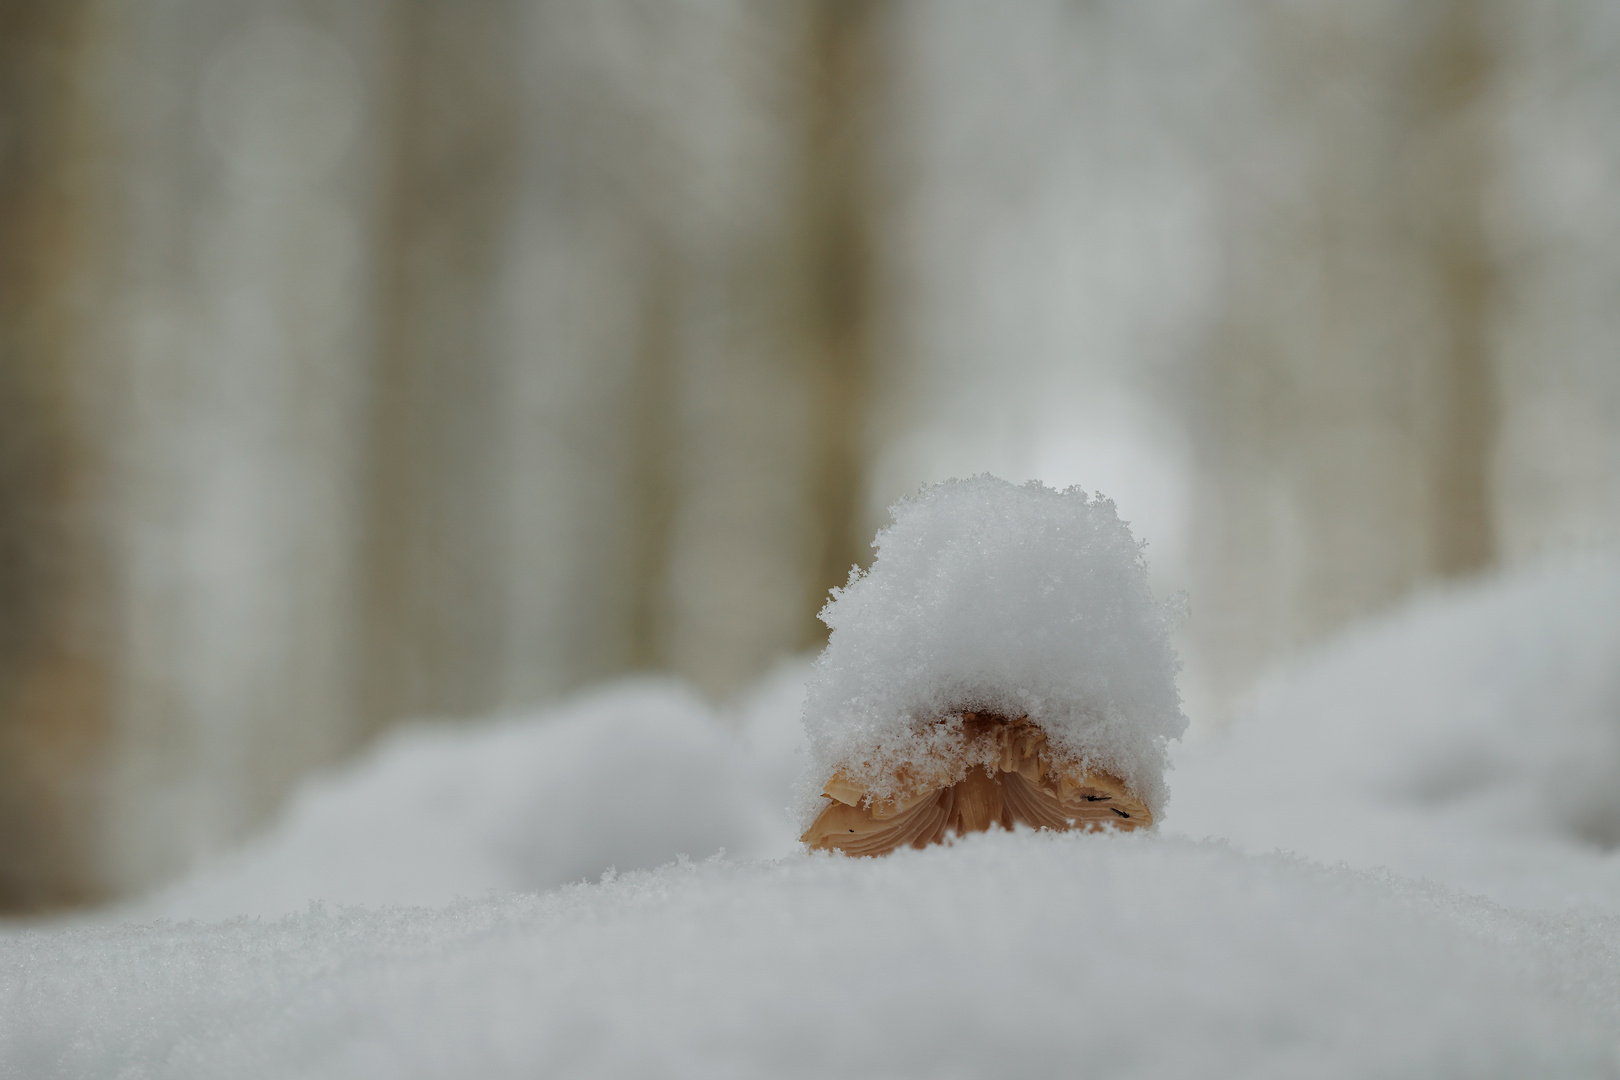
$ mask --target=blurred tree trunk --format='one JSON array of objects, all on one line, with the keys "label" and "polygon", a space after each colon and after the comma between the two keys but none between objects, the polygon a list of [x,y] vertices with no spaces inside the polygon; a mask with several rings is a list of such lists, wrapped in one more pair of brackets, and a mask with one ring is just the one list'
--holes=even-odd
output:
[{"label": "blurred tree trunk", "polygon": [[[887,91],[883,78],[892,8],[883,0],[812,0],[808,32],[809,52],[805,232],[808,246],[813,378],[818,413],[812,436],[820,439],[819,464],[811,480],[822,536],[817,569],[812,576],[812,612],[819,610],[831,588],[845,585],[852,566],[869,563],[864,503],[868,450],[866,434],[877,284],[872,250],[878,181],[873,159],[879,136],[880,103]],[[818,644],[826,631],[813,623],[807,637]]]},{"label": "blurred tree trunk", "polygon": [[1216,700],[1229,700],[1276,658],[1390,602],[1424,579],[1484,569],[1495,559],[1495,518],[1489,495],[1495,400],[1488,319],[1496,272],[1489,253],[1483,199],[1491,161],[1483,105],[1493,63],[1476,6],[1459,1],[1425,5],[1324,3],[1260,9],[1260,109],[1248,134],[1237,132],[1228,220],[1231,271],[1220,332],[1190,402],[1205,480],[1199,487],[1194,627]]},{"label": "blurred tree trunk", "polygon": [[1620,311],[1620,200],[1615,197],[1620,155],[1615,119],[1620,113],[1620,41],[1610,4],[1589,2],[1550,5],[1501,3],[1491,9],[1503,72],[1492,91],[1489,121],[1499,152],[1490,200],[1492,235],[1507,270],[1491,318],[1501,383],[1499,436],[1493,449],[1496,514],[1501,547],[1508,560],[1522,560],[1561,550],[1620,546],[1620,381],[1616,313]]},{"label": "blurred tree trunk", "polygon": [[143,888],[235,840],[265,818],[304,772],[347,751],[357,743],[356,671],[363,409],[372,344],[373,212],[388,98],[379,85],[382,2],[312,5],[285,0],[179,0],[174,4],[94,4],[81,82],[96,128],[86,206],[107,244],[93,258],[94,319],[86,321],[87,361],[102,462],[116,660],[100,858],[110,883],[122,890]]},{"label": "blurred tree trunk", "polygon": [[109,724],[104,570],[89,498],[94,448],[78,404],[85,372],[72,344],[76,277],[87,243],[72,212],[77,124],[74,78],[83,44],[85,4],[0,3],[0,910],[24,910],[94,899],[107,888],[98,849],[100,763]]},{"label": "blurred tree trunk", "polygon": [[388,204],[380,240],[381,288],[378,351],[371,374],[363,577],[364,599],[363,709],[370,729],[405,716],[458,714],[485,710],[500,700],[503,608],[507,596],[499,489],[491,476],[505,465],[498,426],[504,382],[492,324],[502,247],[516,201],[517,148],[522,131],[520,4],[500,2],[468,6],[448,0],[423,0],[393,7],[393,150],[386,179]]},{"label": "blurred tree trunk", "polygon": [[720,154],[729,174],[717,191],[688,186],[681,198],[709,224],[703,233],[671,233],[685,275],[681,343],[674,365],[681,398],[675,420],[675,488],[666,574],[667,617],[662,654],[668,664],[714,693],[735,690],[778,657],[825,639],[813,615],[862,555],[864,475],[872,281],[868,243],[873,181],[868,158],[886,4],[812,0],[768,9],[741,7],[733,29],[716,37],[717,61],[729,68],[741,100],[709,123],[746,135]]},{"label": "blurred tree trunk", "polygon": [[1421,258],[1432,275],[1440,332],[1431,390],[1435,412],[1428,453],[1431,543],[1428,570],[1445,577],[1481,572],[1498,561],[1496,511],[1492,497],[1493,455],[1497,437],[1498,385],[1493,353],[1493,309],[1500,299],[1498,258],[1488,234],[1487,197],[1497,167],[1492,90],[1500,70],[1499,47],[1488,35],[1487,12],[1477,0],[1446,0],[1430,5],[1423,49],[1416,56],[1410,90],[1410,120],[1399,152],[1406,158],[1411,195],[1405,214]]}]

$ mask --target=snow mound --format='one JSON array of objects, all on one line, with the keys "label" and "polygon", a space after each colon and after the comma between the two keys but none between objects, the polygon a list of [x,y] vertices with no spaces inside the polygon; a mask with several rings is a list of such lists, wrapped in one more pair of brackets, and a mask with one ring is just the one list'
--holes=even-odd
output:
[{"label": "snow mound", "polygon": [[1179,665],[1169,641],[1174,614],[1151,599],[1140,545],[1107,499],[1072,488],[1060,492],[1034,482],[1019,487],[987,475],[933,485],[891,507],[892,523],[873,541],[878,554],[869,573],[854,572],[820,615],[833,632],[808,684],[805,719],[813,766],[800,802],[805,822],[815,815],[821,785],[840,768],[876,797],[888,796],[896,766],[928,756],[960,732],[936,721],[967,709],[1029,718],[1044,730],[1057,753],[1117,775],[1158,817],[1165,801],[1165,747],[1186,728],[1175,680]]},{"label": "snow mound", "polygon": [[[703,857],[722,849],[743,855],[775,854],[792,846],[785,811],[790,786],[777,759],[792,752],[769,719],[772,709],[753,708],[740,738],[695,692],[672,679],[628,679],[537,714],[473,723],[421,725],[392,733],[356,764],[305,786],[266,836],[126,912],[139,917],[216,918],[247,914],[273,916],[303,910],[312,899],[339,904],[439,904],[492,891],[538,890],[596,877],[611,866],[624,870],[655,867],[680,855]],[[798,699],[780,675],[759,692],[785,713]]]},{"label": "snow mound", "polygon": [[802,855],[775,864],[721,860],[673,865],[543,894],[462,901],[440,909],[312,910],[276,921],[116,927],[0,935],[0,1075],[41,1078],[369,1078],[965,1076],[1255,1077],[1616,1076],[1615,960],[1620,926],[1563,916],[1527,916],[1417,885],[1175,839],[1021,832],[868,860]]},{"label": "snow mound", "polygon": [[[1594,555],[1577,562],[1545,565],[1420,598],[1328,645],[1265,688],[1224,734],[1187,745],[1177,754],[1177,832],[1226,838],[1250,850],[1289,849],[1319,860],[1386,866],[1529,907],[1593,905],[1620,911],[1620,558]],[[1234,800],[1233,791],[1259,794]]]}]

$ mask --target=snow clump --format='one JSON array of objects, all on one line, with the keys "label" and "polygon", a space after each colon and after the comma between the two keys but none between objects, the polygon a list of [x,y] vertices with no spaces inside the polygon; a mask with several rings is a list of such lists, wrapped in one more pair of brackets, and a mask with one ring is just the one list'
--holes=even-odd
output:
[{"label": "snow clump", "polygon": [[814,817],[822,782],[840,770],[878,799],[892,794],[898,767],[938,756],[960,740],[961,712],[972,711],[1027,718],[1042,728],[1056,752],[1084,768],[1100,768],[1118,777],[1158,818],[1165,800],[1166,745],[1187,728],[1175,680],[1180,665],[1168,640],[1178,612],[1152,600],[1141,548],[1110,500],[1073,487],[1059,492],[1034,481],[1021,486],[985,475],[933,485],[891,507],[892,522],[873,541],[878,554],[869,573],[855,571],[820,614],[833,633],[810,678],[804,714],[812,767],[800,797],[804,821]]}]

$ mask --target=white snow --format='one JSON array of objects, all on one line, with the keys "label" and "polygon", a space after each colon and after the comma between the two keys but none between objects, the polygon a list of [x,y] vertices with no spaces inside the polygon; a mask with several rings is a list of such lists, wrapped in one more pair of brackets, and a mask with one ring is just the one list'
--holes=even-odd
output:
[{"label": "white snow", "polygon": [[793,843],[784,814],[787,785],[781,760],[794,752],[776,728],[802,697],[803,666],[793,665],[764,686],[741,734],[692,691],[672,679],[627,679],[540,714],[462,725],[421,725],[393,733],[353,768],[306,785],[269,834],[182,883],[132,907],[128,914],[141,918],[222,918],[238,915],[276,916],[304,910],[312,899],[334,904],[436,905],[489,892],[534,891],[597,877],[607,869],[652,868],[682,855],[703,857],[723,850],[742,856],[784,854]]},{"label": "white snow", "polygon": [[1620,631],[1620,558],[1594,556],[1420,599],[1330,645],[1261,692],[1226,734],[1184,743],[1178,754],[1169,831],[1226,838],[1250,851],[1286,849],[1323,861],[1388,867],[1523,906],[1597,905],[1620,915]]},{"label": "white snow", "polygon": [[741,702],[718,711],[672,681],[630,680],[538,715],[398,732],[353,766],[309,786],[259,843],[140,904],[65,924],[0,927],[0,1076],[39,1078],[343,1077],[1103,1075],[1129,1077],[1620,1076],[1620,853],[1613,827],[1620,773],[1620,560],[1543,569],[1427,597],[1330,646],[1279,680],[1222,736],[1198,738],[1178,751],[1174,801],[1162,827],[1141,835],[994,833],[872,861],[799,851],[786,812],[807,668],[790,664]]},{"label": "white snow", "polygon": [[1620,927],[1514,913],[1433,889],[1183,840],[1023,832],[871,860],[809,855],[775,863],[686,863],[556,891],[467,901],[436,909],[316,910],[277,921],[94,928],[0,939],[0,1060],[7,1076],[280,1077],[398,1080],[414,1077],[1107,1076],[1128,1077],[1595,1076],[1616,1074],[1615,958]]},{"label": "white snow", "polygon": [[840,768],[874,795],[886,795],[896,766],[927,756],[933,737],[951,737],[952,728],[929,723],[966,709],[1034,720],[1060,752],[1118,775],[1158,816],[1165,802],[1165,746],[1186,728],[1174,679],[1179,666],[1168,639],[1177,611],[1152,601],[1140,546],[1109,500],[1073,487],[1060,492],[1034,482],[1019,486],[985,475],[933,485],[891,507],[892,524],[878,533],[873,567],[836,592],[820,616],[833,631],[808,686],[805,717],[812,763],[800,803],[805,822],[815,814],[821,785]]}]

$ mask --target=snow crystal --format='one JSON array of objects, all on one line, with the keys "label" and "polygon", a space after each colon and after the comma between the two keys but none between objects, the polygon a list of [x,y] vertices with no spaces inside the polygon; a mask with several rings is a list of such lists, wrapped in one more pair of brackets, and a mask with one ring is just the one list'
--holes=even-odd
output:
[{"label": "snow crystal", "polygon": [[1141,548],[1109,500],[1072,488],[1060,492],[1034,482],[1019,487],[988,475],[931,486],[891,508],[892,522],[873,541],[878,553],[869,573],[855,572],[820,615],[833,632],[808,685],[805,718],[813,766],[800,800],[804,820],[814,816],[821,784],[840,768],[875,796],[888,795],[896,766],[925,758],[960,734],[948,718],[967,710],[1028,717],[1042,728],[1059,754],[1118,775],[1158,818],[1167,796],[1163,778],[1166,744],[1186,729],[1175,680],[1179,665],[1169,642],[1174,613],[1151,598]]}]

